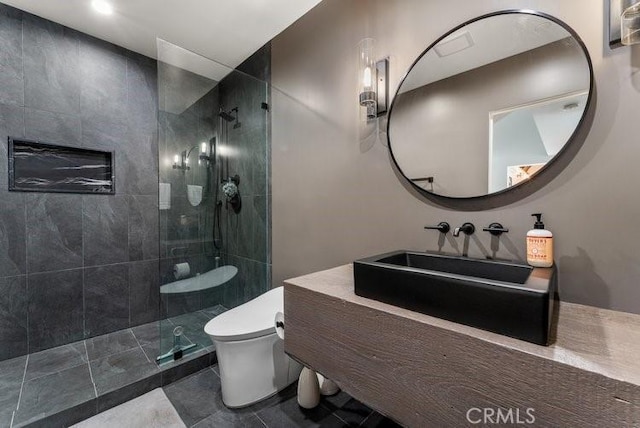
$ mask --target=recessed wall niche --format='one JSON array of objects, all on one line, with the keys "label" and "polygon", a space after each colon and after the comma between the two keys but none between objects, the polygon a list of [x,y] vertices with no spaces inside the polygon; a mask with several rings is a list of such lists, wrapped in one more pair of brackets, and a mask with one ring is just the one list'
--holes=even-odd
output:
[{"label": "recessed wall niche", "polygon": [[9,177],[9,191],[71,193],[115,194],[114,153],[110,152],[62,146],[9,137],[8,143]]}]

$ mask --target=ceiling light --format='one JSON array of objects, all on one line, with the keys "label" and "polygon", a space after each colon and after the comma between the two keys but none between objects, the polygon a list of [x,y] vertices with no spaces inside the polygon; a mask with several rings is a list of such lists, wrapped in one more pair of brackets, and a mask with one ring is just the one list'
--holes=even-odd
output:
[{"label": "ceiling light", "polygon": [[111,15],[113,12],[113,8],[111,4],[103,0],[93,0],[92,5],[95,10],[100,13],[106,15]]}]

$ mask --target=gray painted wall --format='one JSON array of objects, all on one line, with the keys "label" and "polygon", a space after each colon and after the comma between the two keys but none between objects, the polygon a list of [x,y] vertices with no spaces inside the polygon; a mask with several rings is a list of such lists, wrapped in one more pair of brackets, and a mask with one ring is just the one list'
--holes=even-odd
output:
[{"label": "gray painted wall", "polygon": [[[155,61],[34,16],[0,4],[0,138],[4,140],[0,148],[0,360],[155,320],[158,314],[157,115],[156,65]],[[116,151],[116,196],[65,194],[9,193],[7,189],[7,136],[23,137],[58,144]]]},{"label": "gray painted wall", "polygon": [[[275,39],[272,44],[272,74],[273,92],[273,241],[274,285],[287,278],[350,262],[357,258],[400,248],[458,253],[467,248],[471,256],[493,255],[523,261],[525,254],[525,234],[532,226],[531,212],[544,212],[546,225],[555,233],[556,260],[560,270],[560,295],[563,300],[631,312],[640,313],[640,255],[638,248],[640,205],[637,195],[640,122],[637,118],[640,94],[640,48],[636,46],[610,51],[606,45],[604,3],[575,0],[489,0],[478,2],[455,0],[325,0]],[[378,40],[379,56],[391,55],[390,84],[394,89],[416,56],[437,37],[466,20],[491,11],[515,8],[536,9],[560,18],[573,27],[586,43],[594,64],[598,97],[594,120],[588,137],[569,166],[543,189],[512,205],[486,211],[462,212],[442,208],[407,191],[393,169],[386,148],[381,143],[370,146],[359,141],[360,113],[357,103],[357,44],[363,37],[374,37]],[[435,231],[424,231],[422,226],[445,220],[456,226],[467,220],[481,227],[497,220],[511,230],[497,245],[487,233],[479,232],[466,243],[464,238],[441,238]]]}]

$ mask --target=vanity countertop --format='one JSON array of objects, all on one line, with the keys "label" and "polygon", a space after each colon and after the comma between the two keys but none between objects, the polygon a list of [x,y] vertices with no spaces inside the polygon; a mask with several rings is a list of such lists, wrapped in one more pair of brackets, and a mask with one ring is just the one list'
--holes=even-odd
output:
[{"label": "vanity countertop", "polygon": [[[443,423],[459,422],[465,409],[479,401],[494,402],[504,407],[505,401],[518,404],[537,403],[541,421],[548,417],[548,422],[585,423],[600,419],[612,421],[609,411],[623,423],[640,419],[640,316],[571,303],[561,302],[556,325],[555,341],[549,346],[541,346],[404,309],[354,295],[353,265],[349,264],[285,281],[285,318],[287,322],[285,351],[339,383],[345,390],[374,408],[409,426],[425,421]],[[390,391],[415,402],[389,404],[390,400],[377,398]],[[443,392],[415,379],[440,379],[451,391]],[[449,413],[458,411],[458,420]],[[407,410],[422,407],[420,411]]]}]

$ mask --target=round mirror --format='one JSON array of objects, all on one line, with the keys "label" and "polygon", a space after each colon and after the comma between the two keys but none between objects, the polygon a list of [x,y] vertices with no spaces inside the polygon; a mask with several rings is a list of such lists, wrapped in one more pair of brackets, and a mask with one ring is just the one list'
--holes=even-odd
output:
[{"label": "round mirror", "polygon": [[440,38],[420,55],[403,80],[390,107],[388,126],[389,149],[399,170],[410,183],[422,192],[452,198],[467,198],[480,197],[506,191],[533,179],[565,150],[583,121],[590,103],[593,85],[592,65],[585,46],[573,30],[561,21],[543,14],[526,11],[503,11],[477,18],[454,29]]}]

